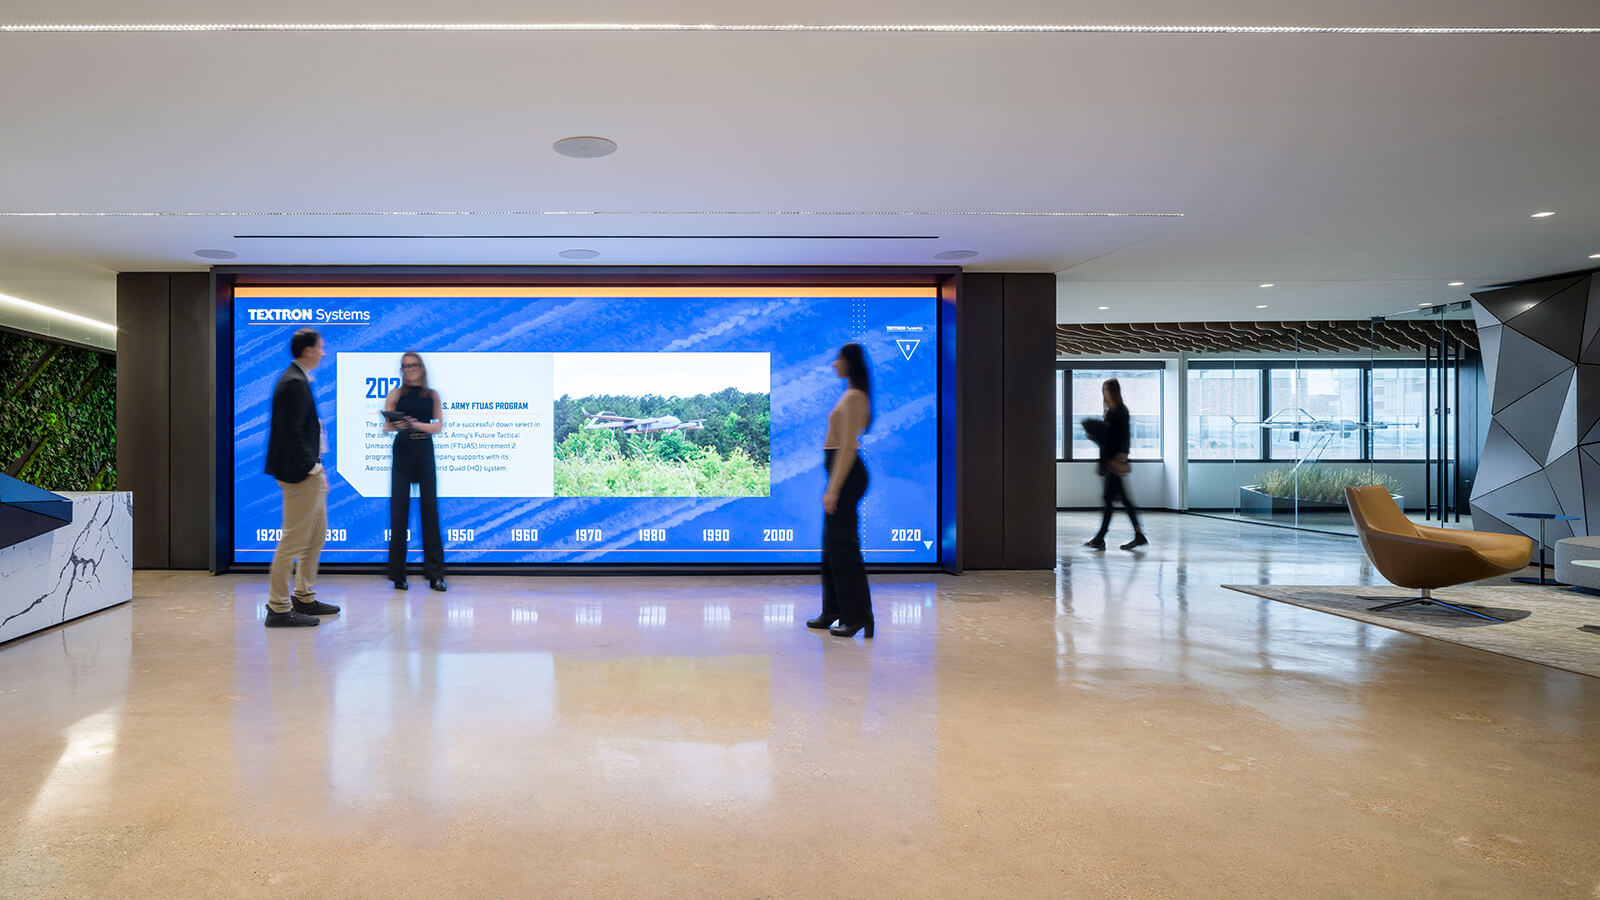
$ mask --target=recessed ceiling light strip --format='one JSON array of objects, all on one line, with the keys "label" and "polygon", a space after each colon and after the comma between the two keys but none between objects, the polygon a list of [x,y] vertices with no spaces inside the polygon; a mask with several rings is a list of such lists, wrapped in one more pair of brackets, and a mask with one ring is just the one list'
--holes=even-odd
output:
[{"label": "recessed ceiling light strip", "polygon": [[149,23],[95,24],[42,23],[0,25],[0,33],[179,33],[212,32],[749,32],[800,33],[1062,34],[1192,35],[1600,35],[1600,27],[1337,26],[1247,25],[936,24],[891,24],[621,23]]},{"label": "recessed ceiling light strip", "polygon": [[655,216],[666,217],[689,216],[763,217],[953,217],[1086,218],[1181,218],[1186,214],[1174,212],[1046,211],[910,210],[853,210],[831,211],[803,210],[649,210],[631,211],[615,210],[593,211],[553,210],[486,210],[468,211],[421,210],[417,211],[0,211],[0,217],[29,218],[222,217],[469,217],[490,216],[513,217],[556,216]]},{"label": "recessed ceiling light strip", "polygon": [[787,234],[234,234],[234,239],[291,240],[639,240],[662,241],[705,240],[731,241],[736,240],[826,240],[830,241],[847,240],[938,240],[940,235],[931,235]]}]

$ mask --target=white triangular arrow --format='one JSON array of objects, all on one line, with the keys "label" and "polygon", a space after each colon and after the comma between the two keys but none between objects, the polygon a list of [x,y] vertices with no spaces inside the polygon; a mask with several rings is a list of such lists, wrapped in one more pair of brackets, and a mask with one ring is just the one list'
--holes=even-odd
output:
[{"label": "white triangular arrow", "polygon": [[929,540],[924,540],[923,542],[926,548],[931,549],[933,541]]},{"label": "white triangular arrow", "polygon": [[908,360],[910,359],[920,343],[920,339],[897,339],[896,342],[904,358]]}]

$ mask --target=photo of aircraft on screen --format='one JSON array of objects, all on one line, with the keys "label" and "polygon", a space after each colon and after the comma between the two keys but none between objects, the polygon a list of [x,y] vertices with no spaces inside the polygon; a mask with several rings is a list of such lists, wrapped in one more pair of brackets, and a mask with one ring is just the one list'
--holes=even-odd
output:
[{"label": "photo of aircraft on screen", "polygon": [[583,426],[584,430],[600,429],[620,430],[622,434],[654,434],[675,431],[700,430],[704,428],[703,420],[693,420],[685,421],[671,415],[640,418],[620,416],[604,411],[592,415],[583,408],[582,413],[589,419]]}]

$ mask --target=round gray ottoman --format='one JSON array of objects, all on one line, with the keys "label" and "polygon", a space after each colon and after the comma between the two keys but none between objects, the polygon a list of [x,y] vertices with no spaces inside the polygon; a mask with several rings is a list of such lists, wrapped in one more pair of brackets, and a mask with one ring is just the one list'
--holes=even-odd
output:
[{"label": "round gray ottoman", "polygon": [[1600,559],[1600,537],[1587,536],[1562,539],[1555,544],[1555,566],[1554,579],[1559,582],[1600,590],[1600,568],[1573,565],[1573,560],[1591,560]]}]

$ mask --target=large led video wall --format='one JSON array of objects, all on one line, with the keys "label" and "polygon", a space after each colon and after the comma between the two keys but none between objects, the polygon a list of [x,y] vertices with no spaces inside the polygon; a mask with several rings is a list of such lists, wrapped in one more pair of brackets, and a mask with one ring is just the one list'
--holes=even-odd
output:
[{"label": "large led video wall", "polygon": [[[308,325],[324,335],[327,355],[310,377],[328,445],[323,461],[331,479],[324,563],[381,562],[387,558],[394,433],[385,433],[381,411],[389,391],[401,384],[401,354],[417,351],[442,402],[442,432],[433,439],[446,563],[813,563],[820,553],[826,417],[845,387],[830,366],[845,342],[862,343],[872,370],[876,416],[860,450],[872,482],[861,509],[861,544],[869,564],[933,564],[939,561],[939,304],[934,287],[236,287],[233,302],[233,560],[242,563],[269,562],[281,527],[281,491],[263,470],[273,388],[289,362],[290,337]],[[418,502],[411,500],[409,559],[420,560]]]}]

